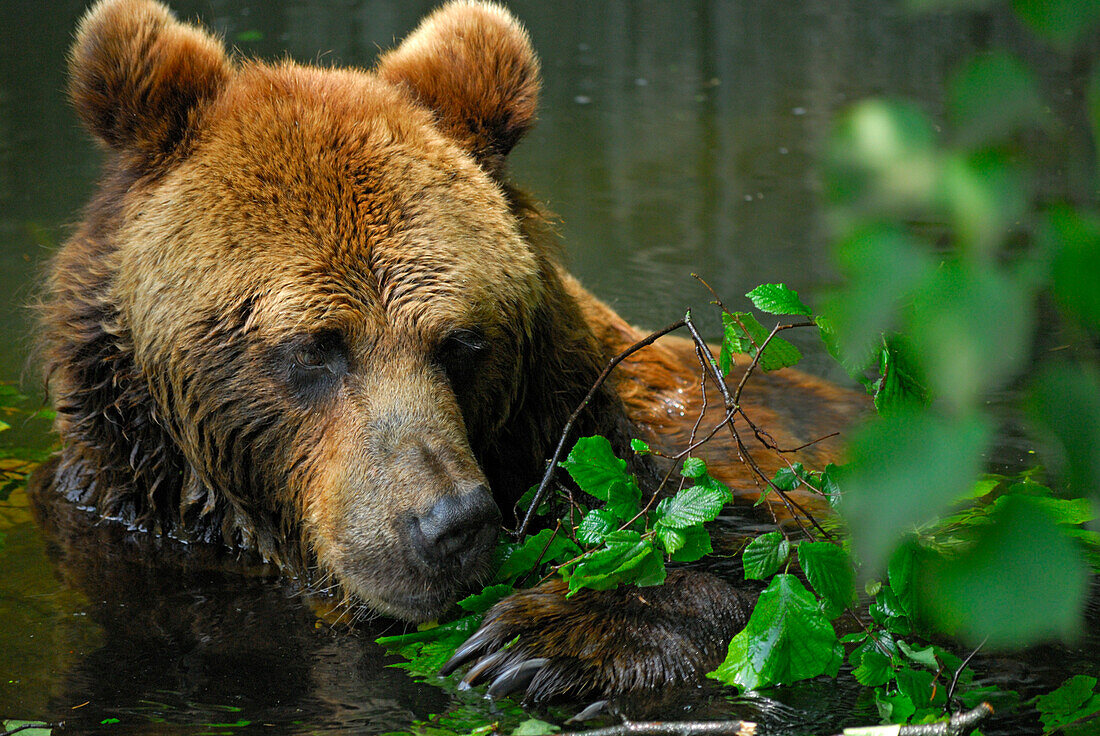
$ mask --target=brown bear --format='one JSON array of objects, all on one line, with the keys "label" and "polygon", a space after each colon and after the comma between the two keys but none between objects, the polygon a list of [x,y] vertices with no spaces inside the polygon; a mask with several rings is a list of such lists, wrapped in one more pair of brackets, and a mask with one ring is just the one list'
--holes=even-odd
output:
[{"label": "brown bear", "polygon": [[[413,621],[435,618],[485,576],[503,512],[538,479],[565,423],[611,357],[642,336],[563,270],[560,248],[541,210],[509,182],[505,157],[535,121],[540,66],[522,26],[499,5],[459,0],[437,10],[371,70],[325,68],[233,58],[217,39],[150,0],[102,0],[81,21],[70,59],[71,96],[83,122],[108,147],[104,174],[78,228],[52,262],[42,313],[46,372],[63,444],[49,486],[34,499],[41,510],[62,502],[150,534],[250,551],[317,585],[332,583],[373,611]],[[743,599],[728,582],[681,570],[660,590],[625,589],[565,598],[559,585],[545,586],[502,602],[455,663],[486,654],[467,679],[492,678],[494,694],[526,688],[531,696],[615,694],[690,680],[715,665],[746,614]],[[684,446],[700,409],[698,359],[691,342],[672,339],[632,355],[588,405],[574,432],[604,434],[624,456],[633,436],[666,450]],[[855,396],[795,371],[755,379],[743,402],[781,445],[801,445],[848,423],[861,406]],[[704,449],[717,477],[751,496],[753,479],[726,438]],[[807,449],[804,460],[819,463],[837,448],[830,440]],[[651,461],[634,459],[643,480],[657,477]],[[772,472],[779,462],[768,452],[758,462]],[[522,633],[508,652],[493,652]]]}]

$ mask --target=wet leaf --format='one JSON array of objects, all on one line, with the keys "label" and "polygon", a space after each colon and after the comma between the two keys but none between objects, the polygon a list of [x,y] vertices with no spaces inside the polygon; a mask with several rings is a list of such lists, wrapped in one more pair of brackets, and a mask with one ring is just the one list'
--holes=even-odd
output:
[{"label": "wet leaf", "polygon": [[656,554],[652,542],[631,531],[619,531],[607,536],[605,548],[589,553],[576,563],[563,570],[563,574],[569,582],[570,595],[582,588],[601,590],[609,589],[621,583],[634,583],[640,585],[651,585],[663,582],[665,570],[660,555]]},{"label": "wet leaf", "polygon": [[671,554],[672,561],[679,562],[693,562],[713,552],[710,534],[701,526],[694,526],[681,530],[669,530],[683,535],[684,541],[683,546],[677,551]]},{"label": "wet leaf", "polygon": [[786,561],[789,555],[790,544],[777,530],[759,536],[750,542],[742,554],[746,579],[763,579],[775,573]]},{"label": "wet leaf", "polygon": [[588,545],[599,545],[603,543],[606,536],[617,529],[619,525],[618,517],[604,509],[597,509],[587,513],[576,529],[577,539],[582,543]]},{"label": "wet leaf", "polygon": [[1085,675],[1076,675],[1069,678],[1056,690],[1036,698],[1035,703],[1046,733],[1083,718],[1100,714],[1100,697],[1094,694],[1097,678]]},{"label": "wet leaf", "polygon": [[608,440],[600,436],[580,438],[566,460],[560,463],[583,491],[606,503],[606,510],[622,520],[630,519],[638,512],[641,493],[634,479],[625,472],[626,462],[616,457]]},{"label": "wet leaf", "polygon": [[581,551],[575,544],[561,533],[555,534],[554,529],[544,529],[536,534],[528,537],[519,545],[507,553],[496,575],[496,580],[502,582],[511,582],[530,572],[538,561],[546,563],[560,560],[564,557],[579,555]]},{"label": "wet leaf", "polygon": [[813,595],[792,575],[782,574],[775,577],[760,596],[747,625],[730,643],[727,658],[719,668],[708,676],[749,690],[781,684],[788,684],[823,674],[835,675],[843,658],[843,649],[831,625],[821,612]]},{"label": "wet leaf", "polygon": [[893,675],[893,669],[889,658],[873,649],[863,652],[858,665],[853,670],[853,675],[858,682],[864,686],[871,687],[882,685],[889,681]]},{"label": "wet leaf", "polygon": [[745,295],[753,302],[756,308],[762,311],[779,315],[811,315],[810,309],[803,304],[796,291],[790,289],[783,284],[761,284]]},{"label": "wet leaf", "polygon": [[801,353],[794,345],[780,337],[774,337],[768,342],[770,331],[762,326],[753,315],[743,312],[736,312],[732,314],[723,313],[724,336],[720,358],[720,366],[723,372],[728,375],[733,365],[732,354],[747,354],[755,357],[760,347],[768,341],[757,364],[766,372],[796,365],[801,359]]},{"label": "wet leaf", "polygon": [[772,479],[772,484],[781,491],[793,491],[803,482],[804,469],[802,463],[793,463],[792,466],[780,468]]},{"label": "wet leaf", "polygon": [[833,618],[840,614],[855,598],[854,573],[850,557],[844,549],[832,543],[824,542],[801,542],[797,548],[799,563],[812,587],[828,604],[826,614]]},{"label": "wet leaf", "polygon": [[457,605],[468,612],[480,614],[485,612],[500,600],[514,591],[512,585],[502,584],[485,587],[480,593],[471,595],[459,601]]},{"label": "wet leaf", "polygon": [[723,489],[697,485],[679,490],[673,497],[662,500],[656,510],[656,524],[667,528],[680,529],[710,521],[716,518],[729,499]]},{"label": "wet leaf", "polygon": [[524,721],[512,732],[512,736],[544,736],[548,734],[557,733],[562,729],[558,726],[535,718],[531,718]]}]

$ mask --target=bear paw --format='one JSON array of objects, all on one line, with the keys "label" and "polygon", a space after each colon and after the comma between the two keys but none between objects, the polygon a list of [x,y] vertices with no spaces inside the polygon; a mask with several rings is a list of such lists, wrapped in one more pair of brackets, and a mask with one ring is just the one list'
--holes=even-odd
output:
[{"label": "bear paw", "polygon": [[445,676],[466,663],[473,662],[462,682],[465,687],[489,682],[488,695],[495,698],[522,692],[524,701],[613,699],[622,696],[636,696],[697,682],[705,673],[713,670],[724,660],[730,639],[745,626],[750,608],[748,597],[726,582],[709,574],[685,570],[670,570],[663,586],[648,587],[624,586],[609,591],[582,590],[567,599],[568,586],[560,579],[508,597],[489,610],[480,628],[457,651],[441,671]]}]

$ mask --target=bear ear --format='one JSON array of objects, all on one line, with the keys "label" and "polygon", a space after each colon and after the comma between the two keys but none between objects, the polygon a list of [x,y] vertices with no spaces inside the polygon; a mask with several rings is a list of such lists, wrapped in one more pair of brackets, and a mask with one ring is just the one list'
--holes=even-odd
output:
[{"label": "bear ear", "polygon": [[86,127],[115,150],[136,152],[155,162],[175,151],[191,131],[195,113],[221,90],[230,76],[230,65],[221,42],[199,28],[179,22],[165,6],[151,0],[103,0],[89,9],[79,24],[69,61],[71,98]]},{"label": "bear ear", "polygon": [[498,177],[503,173],[504,158],[535,121],[540,83],[540,67],[526,31],[506,9],[493,3],[459,0],[445,5],[424,19],[415,31],[398,46],[381,57],[377,67],[378,74],[387,81],[406,87],[420,103],[433,111],[442,130],[469,150],[486,170]]}]

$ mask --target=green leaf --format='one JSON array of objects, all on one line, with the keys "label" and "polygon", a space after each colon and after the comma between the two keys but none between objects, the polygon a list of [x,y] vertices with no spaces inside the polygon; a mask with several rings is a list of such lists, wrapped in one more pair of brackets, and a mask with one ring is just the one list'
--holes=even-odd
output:
[{"label": "green leaf", "polygon": [[949,214],[956,238],[964,252],[972,253],[986,259],[991,259],[1008,234],[1019,226],[1026,216],[1031,200],[1029,188],[1031,180],[1018,164],[1012,163],[1002,152],[985,150],[968,155],[955,155],[947,158],[943,165],[939,191],[943,206]]},{"label": "green leaf", "polygon": [[605,509],[596,509],[587,513],[576,529],[577,538],[582,544],[591,545],[599,545],[603,543],[606,536],[617,529],[619,525],[619,518]]},{"label": "green leaf", "polygon": [[826,498],[831,508],[835,508],[840,504],[842,496],[841,481],[844,472],[841,466],[829,462],[822,473],[821,480],[819,487]]},{"label": "green leaf", "polygon": [[480,592],[458,601],[458,606],[469,612],[478,614],[483,613],[504,597],[511,594],[514,590],[512,586],[507,584],[500,584],[487,587]]},{"label": "green leaf", "polygon": [[828,190],[832,200],[843,208],[838,214],[847,216],[852,223],[902,216],[924,208],[931,200],[937,173],[936,135],[928,118],[912,103],[878,99],[859,102],[838,119],[829,141],[825,170]]},{"label": "green leaf", "polygon": [[618,484],[625,484],[629,479],[625,469],[626,465],[625,461],[616,457],[607,438],[597,435],[579,439],[565,460],[560,463],[582,490],[598,499],[607,502],[611,488]]},{"label": "green leaf", "polygon": [[11,719],[0,721],[0,731],[7,732],[22,728],[18,733],[22,736],[49,736],[52,732],[52,727],[46,723]]},{"label": "green leaf", "polygon": [[854,573],[850,557],[844,549],[832,543],[824,542],[801,542],[797,547],[798,559],[801,567],[812,587],[828,604],[826,614],[833,618],[841,613],[855,598]]},{"label": "green leaf", "polygon": [[1071,637],[1079,631],[1082,623],[1082,607],[1090,579],[1079,548],[1031,497],[1011,496],[998,510],[993,523],[977,529],[962,553],[922,564],[917,574],[922,601],[926,602],[933,620],[943,632],[977,643],[988,637],[989,646],[1022,646],[1054,637]]},{"label": "green leaf", "polygon": [[558,726],[535,718],[531,718],[524,721],[512,732],[512,736],[543,736],[558,732],[562,729]]},{"label": "green leaf", "polygon": [[910,698],[901,692],[890,694],[881,689],[876,689],[874,693],[876,706],[882,720],[889,723],[906,723],[916,710]]},{"label": "green leaf", "polygon": [[659,526],[654,527],[655,536],[667,554],[671,555],[683,548],[687,541],[686,534],[681,530]]},{"label": "green leaf", "polygon": [[670,553],[672,561],[679,562],[693,562],[709,554],[713,551],[709,533],[701,525],[691,527],[681,530],[667,530],[683,535],[684,541],[683,546],[674,553]]},{"label": "green leaf", "polygon": [[919,618],[916,608],[917,604],[914,582],[914,575],[918,562],[919,552],[915,542],[912,538],[906,538],[890,558],[887,570],[890,587],[898,602],[906,614],[914,618]]},{"label": "green leaf", "polygon": [[793,344],[779,337],[773,337],[767,341],[770,331],[762,326],[753,315],[745,312],[723,313],[724,336],[720,358],[720,366],[725,374],[729,373],[732,367],[732,354],[747,354],[755,357],[761,345],[768,341],[757,364],[766,372],[796,365],[801,359],[801,353]]},{"label": "green leaf", "polygon": [[923,649],[915,649],[903,641],[898,640],[898,647],[907,658],[922,665],[933,670],[938,669],[939,665],[935,653],[935,647],[929,646]]},{"label": "green leaf", "polygon": [[569,583],[570,595],[582,588],[601,590],[612,588],[621,583],[635,583],[639,585],[659,584],[664,578],[664,566],[660,555],[656,553],[651,540],[633,531],[619,531],[607,536],[607,547],[589,553],[576,563],[562,571]]},{"label": "green leaf", "polygon": [[795,463],[790,467],[784,467],[779,469],[772,479],[772,484],[781,491],[793,491],[802,483],[804,474],[804,468],[802,463]]},{"label": "green leaf", "polygon": [[630,519],[638,512],[641,493],[634,479],[625,472],[626,462],[615,456],[609,441],[601,436],[580,438],[566,460],[560,463],[584,492],[606,503],[606,510],[622,520]]},{"label": "green leaf", "polygon": [[842,364],[849,373],[857,373],[871,365],[881,343],[882,335],[895,327],[901,304],[905,303],[917,285],[927,279],[933,268],[928,246],[897,226],[873,225],[857,230],[837,245],[835,258],[848,283],[847,288],[827,299],[822,310],[835,335],[836,351]]},{"label": "green leaf", "polygon": [[908,667],[904,667],[895,674],[898,689],[914,706],[917,712],[932,705],[934,696],[941,696],[935,699],[942,699],[942,689],[934,693],[932,684],[936,673],[920,670],[915,670]]},{"label": "green leaf", "polygon": [[789,555],[790,544],[777,530],[762,535],[751,541],[742,554],[742,559],[745,571],[745,577],[749,579],[763,579],[775,573],[786,561]]},{"label": "green leaf", "polygon": [[656,524],[667,528],[680,529],[710,521],[716,518],[729,499],[723,489],[705,486],[696,485],[679,490],[673,497],[664,499],[657,505]]},{"label": "green leaf", "polygon": [[843,649],[831,625],[821,612],[813,595],[792,575],[783,574],[776,576],[762,593],[744,630],[735,636],[729,647],[726,660],[709,677],[750,690],[782,684],[788,684],[823,674],[835,675],[843,658]]},{"label": "green leaf", "polygon": [[1100,15],[1100,3],[1095,0],[1014,0],[1012,6],[1018,17],[1028,25],[1033,32],[1059,47],[1062,51],[1069,51],[1095,25]]},{"label": "green leaf", "polygon": [[998,51],[969,61],[949,81],[947,106],[949,115],[956,130],[956,137],[961,146],[978,148],[1005,141],[1012,134],[1024,127],[1039,124],[1043,118],[1043,105],[1033,72],[1024,64],[1010,54]]},{"label": "green leaf", "polygon": [[636,454],[645,455],[652,453],[650,446],[643,440],[636,438],[631,438],[630,443],[631,448]]},{"label": "green leaf", "polygon": [[853,440],[850,451],[852,460],[846,467],[845,494],[840,510],[848,522],[856,553],[871,576],[881,569],[904,532],[933,520],[947,504],[966,493],[982,466],[981,453],[989,443],[991,432],[985,417],[977,416],[968,419],[948,420],[926,413],[880,418],[863,429]]},{"label": "green leaf", "polygon": [[927,392],[920,377],[920,368],[911,353],[911,348],[899,337],[893,337],[885,342],[880,355],[880,379],[875,383],[874,398],[875,407],[879,414],[886,415],[918,409],[928,402]]},{"label": "green leaf", "polygon": [[1092,131],[1093,146],[1097,154],[1097,164],[1100,165],[1100,147],[1097,143],[1100,139],[1100,67],[1094,66],[1086,92],[1087,109]]},{"label": "green leaf", "polygon": [[453,654],[455,650],[478,628],[481,619],[481,615],[472,615],[426,630],[393,636],[379,637],[374,641],[389,651],[397,653],[410,661],[395,666],[420,675],[434,675]]},{"label": "green leaf", "polygon": [[706,464],[701,458],[695,457],[687,457],[683,463],[680,472],[682,476],[692,479],[697,479],[702,477],[707,474]]},{"label": "green leaf", "polygon": [[[1084,675],[1074,675],[1066,680],[1059,688],[1035,699],[1035,704],[1044,727],[1044,732],[1048,732],[1091,714],[1082,710],[1082,706],[1087,705],[1093,698],[1093,692],[1098,680],[1094,677]],[[1100,710],[1100,700],[1096,705]]]},{"label": "green leaf", "polygon": [[526,538],[522,544],[508,552],[495,577],[498,582],[511,582],[529,573],[540,558],[543,563],[555,561],[580,554],[581,550],[570,540],[562,534],[555,534],[554,529],[544,529],[534,535]]},{"label": "green leaf", "polygon": [[751,299],[755,307],[762,311],[779,315],[810,315],[812,311],[801,302],[797,292],[790,289],[783,284],[761,284],[745,295]]},{"label": "green leaf", "polygon": [[1028,287],[1002,269],[979,267],[973,264],[955,261],[946,263],[932,274],[915,294],[907,314],[908,332],[915,354],[920,356],[923,371],[935,396],[946,399],[955,412],[962,413],[983,403],[987,392],[1002,386],[1022,369],[1028,356],[1034,319],[1031,296]]},{"label": "green leaf", "polygon": [[1045,439],[1060,470],[1066,489],[1076,495],[1091,494],[1100,501],[1100,374],[1090,365],[1058,364],[1045,368],[1032,387],[1028,401],[1030,413],[1038,426],[1044,430]]},{"label": "green leaf", "polygon": [[1094,326],[1100,326],[1100,291],[1095,287],[1100,279],[1100,216],[1093,212],[1078,212],[1062,204],[1050,208],[1038,226],[1037,237],[1051,256],[1051,276],[1053,293],[1060,306],[1067,311]]},{"label": "green leaf", "polygon": [[889,681],[893,675],[893,671],[890,659],[876,650],[870,649],[863,652],[858,665],[854,669],[852,674],[859,683],[867,687],[873,687],[882,685]]}]

